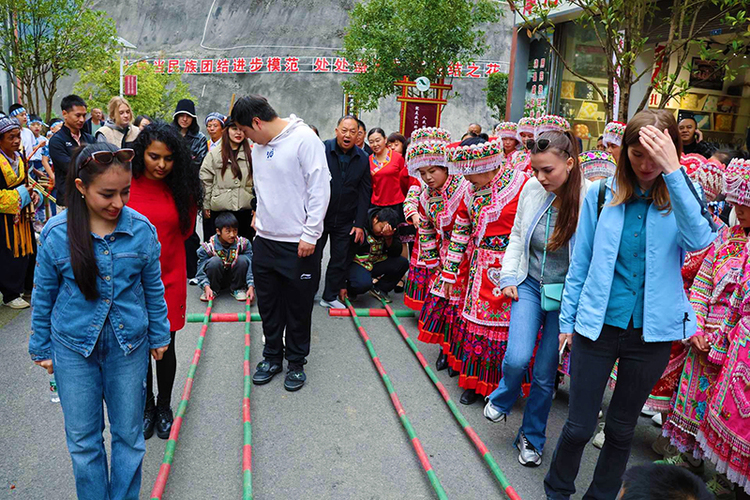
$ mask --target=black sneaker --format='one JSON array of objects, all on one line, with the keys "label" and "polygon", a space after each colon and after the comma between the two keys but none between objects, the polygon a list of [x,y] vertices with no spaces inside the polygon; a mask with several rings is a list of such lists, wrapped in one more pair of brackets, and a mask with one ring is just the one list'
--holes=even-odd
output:
[{"label": "black sneaker", "polygon": [[274,376],[283,370],[281,363],[273,362],[265,360],[258,364],[252,380],[254,385],[263,385],[271,381]]},{"label": "black sneaker", "polygon": [[168,439],[170,435],[171,430],[173,421],[173,416],[171,408],[157,408],[157,412],[156,433],[159,438],[164,439]]},{"label": "black sneaker", "polygon": [[146,440],[152,437],[154,432],[155,425],[157,420],[157,407],[152,403],[149,405],[148,403],[144,412],[143,431],[144,437]]},{"label": "black sneaker", "polygon": [[382,291],[376,287],[374,287],[369,290],[369,294],[378,300],[382,300],[386,303],[392,303],[392,300],[388,294]]},{"label": "black sneaker", "polygon": [[288,391],[293,392],[298,390],[302,388],[306,380],[306,375],[302,369],[290,369],[287,374],[284,383],[284,388]]}]

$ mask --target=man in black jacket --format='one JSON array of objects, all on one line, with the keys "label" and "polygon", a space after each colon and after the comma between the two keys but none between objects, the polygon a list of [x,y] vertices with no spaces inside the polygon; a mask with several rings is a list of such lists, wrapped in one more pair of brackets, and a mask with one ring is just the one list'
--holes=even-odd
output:
[{"label": "man in black jacket", "polygon": [[76,95],[68,95],[62,99],[61,106],[64,123],[60,130],[49,140],[49,154],[55,173],[55,181],[57,193],[57,205],[66,206],[66,179],[71,158],[74,150],[80,146],[94,143],[95,139],[89,134],[82,130],[86,119],[87,106],[84,100]]},{"label": "man in black jacket", "polygon": [[330,259],[326,273],[325,286],[320,305],[324,307],[343,308],[344,304],[338,299],[345,290],[345,283],[351,261],[350,246],[352,239],[358,244],[364,242],[364,229],[372,193],[368,154],[355,145],[359,126],[356,117],[348,115],[339,119],[336,129],[336,138],[324,141],[327,161],[331,176],[331,196],[324,223],[324,231],[318,243],[324,248],[329,238],[331,242]]}]

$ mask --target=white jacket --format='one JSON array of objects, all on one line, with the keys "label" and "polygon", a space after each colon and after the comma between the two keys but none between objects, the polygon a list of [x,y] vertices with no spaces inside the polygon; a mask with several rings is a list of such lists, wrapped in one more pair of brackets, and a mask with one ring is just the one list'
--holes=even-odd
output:
[{"label": "white jacket", "polygon": [[[525,185],[520,195],[516,215],[510,237],[509,243],[503,258],[500,280],[500,289],[510,286],[518,286],[528,277],[529,253],[530,240],[534,229],[555,199],[556,195],[546,191],[536,178],[532,177]],[[582,205],[591,182],[584,179],[581,187],[580,204]],[[569,256],[571,256],[574,245],[574,237],[568,242]]]}]

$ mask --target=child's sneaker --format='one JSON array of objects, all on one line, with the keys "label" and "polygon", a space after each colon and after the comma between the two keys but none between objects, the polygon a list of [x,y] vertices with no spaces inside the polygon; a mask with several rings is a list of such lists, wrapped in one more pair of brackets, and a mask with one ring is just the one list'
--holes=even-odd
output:
[{"label": "child's sneaker", "polygon": [[697,475],[702,476],[704,471],[704,461],[700,459],[696,459],[685,453],[680,453],[676,455],[662,460],[653,461],[656,464],[674,465],[685,469]]},{"label": "child's sneaker", "polygon": [[232,296],[238,301],[246,302],[247,296],[246,291],[242,290],[236,290],[232,291]]},{"label": "child's sneaker", "polygon": [[736,496],[733,490],[733,484],[722,474],[716,473],[707,481],[706,485],[709,491],[715,496],[717,500],[735,500]]}]

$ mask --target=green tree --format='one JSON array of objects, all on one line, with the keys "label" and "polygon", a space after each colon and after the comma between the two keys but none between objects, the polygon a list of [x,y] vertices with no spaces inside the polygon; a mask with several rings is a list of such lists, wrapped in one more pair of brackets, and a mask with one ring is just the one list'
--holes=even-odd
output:
[{"label": "green tree", "polygon": [[[681,69],[691,70],[688,55],[695,46],[702,59],[716,61],[716,72],[721,71],[729,79],[735,78],[738,70],[730,70],[730,63],[743,55],[750,44],[750,35],[746,10],[750,5],[750,0],[674,0],[664,10],[660,10],[659,3],[651,0],[569,0],[569,4],[581,9],[581,14],[574,22],[594,33],[605,52],[607,79],[606,88],[578,71],[550,41],[552,37],[542,36],[566,69],[575,76],[588,83],[607,105],[607,119],[627,120],[631,87],[643,78],[654,75],[637,110],[646,107],[651,92],[655,90],[663,95],[660,106],[665,107],[670,98],[686,93],[689,83],[679,78]],[[558,5],[557,0],[545,0],[537,2],[528,10],[525,0],[508,0],[512,9],[520,16],[530,38],[538,32],[550,34],[556,27],[549,17]],[[707,30],[718,22],[731,36],[721,43],[730,49],[718,48],[706,36]],[[665,25],[669,27],[668,36],[657,55],[652,41],[655,33]],[[642,55],[649,56],[653,62],[639,71],[635,63]],[[614,93],[615,83],[619,86],[621,94],[618,108],[614,110]],[[670,67],[671,60],[676,60],[676,67]]]},{"label": "green tree", "polygon": [[[182,81],[179,74],[157,73],[152,65],[144,61],[125,65],[124,69],[125,75],[137,75],[137,96],[126,96],[136,114],[144,114],[156,119],[170,119],[178,101],[185,98],[194,99],[190,92],[187,84]],[[90,107],[96,106],[106,110],[106,106],[111,98],[119,94],[119,59],[111,59],[109,63],[92,65],[80,74],[79,81],[74,85],[74,90],[87,100]]]},{"label": "green tree", "polygon": [[114,23],[104,12],[92,9],[88,0],[0,0],[0,14],[3,20],[0,24],[0,67],[18,81],[22,101],[29,111],[44,115],[48,121],[52,115],[52,100],[57,90],[58,81],[69,73],[95,61],[110,57],[115,49],[116,28]]},{"label": "green tree", "polygon": [[405,76],[412,79],[423,76],[435,81],[446,76],[446,69],[453,62],[471,62],[486,51],[485,33],[480,25],[497,21],[501,15],[499,3],[494,0],[367,0],[355,5],[349,16],[349,25],[343,40],[344,48],[341,55],[351,62],[366,66],[367,71],[353,74],[343,85],[345,91],[354,97],[359,109],[371,110],[377,107],[379,99],[397,93],[394,83]]},{"label": "green tree", "polygon": [[493,73],[488,77],[487,85],[484,89],[487,94],[487,105],[492,111],[491,116],[500,121],[505,121],[507,102],[508,80],[508,75],[504,73]]}]

